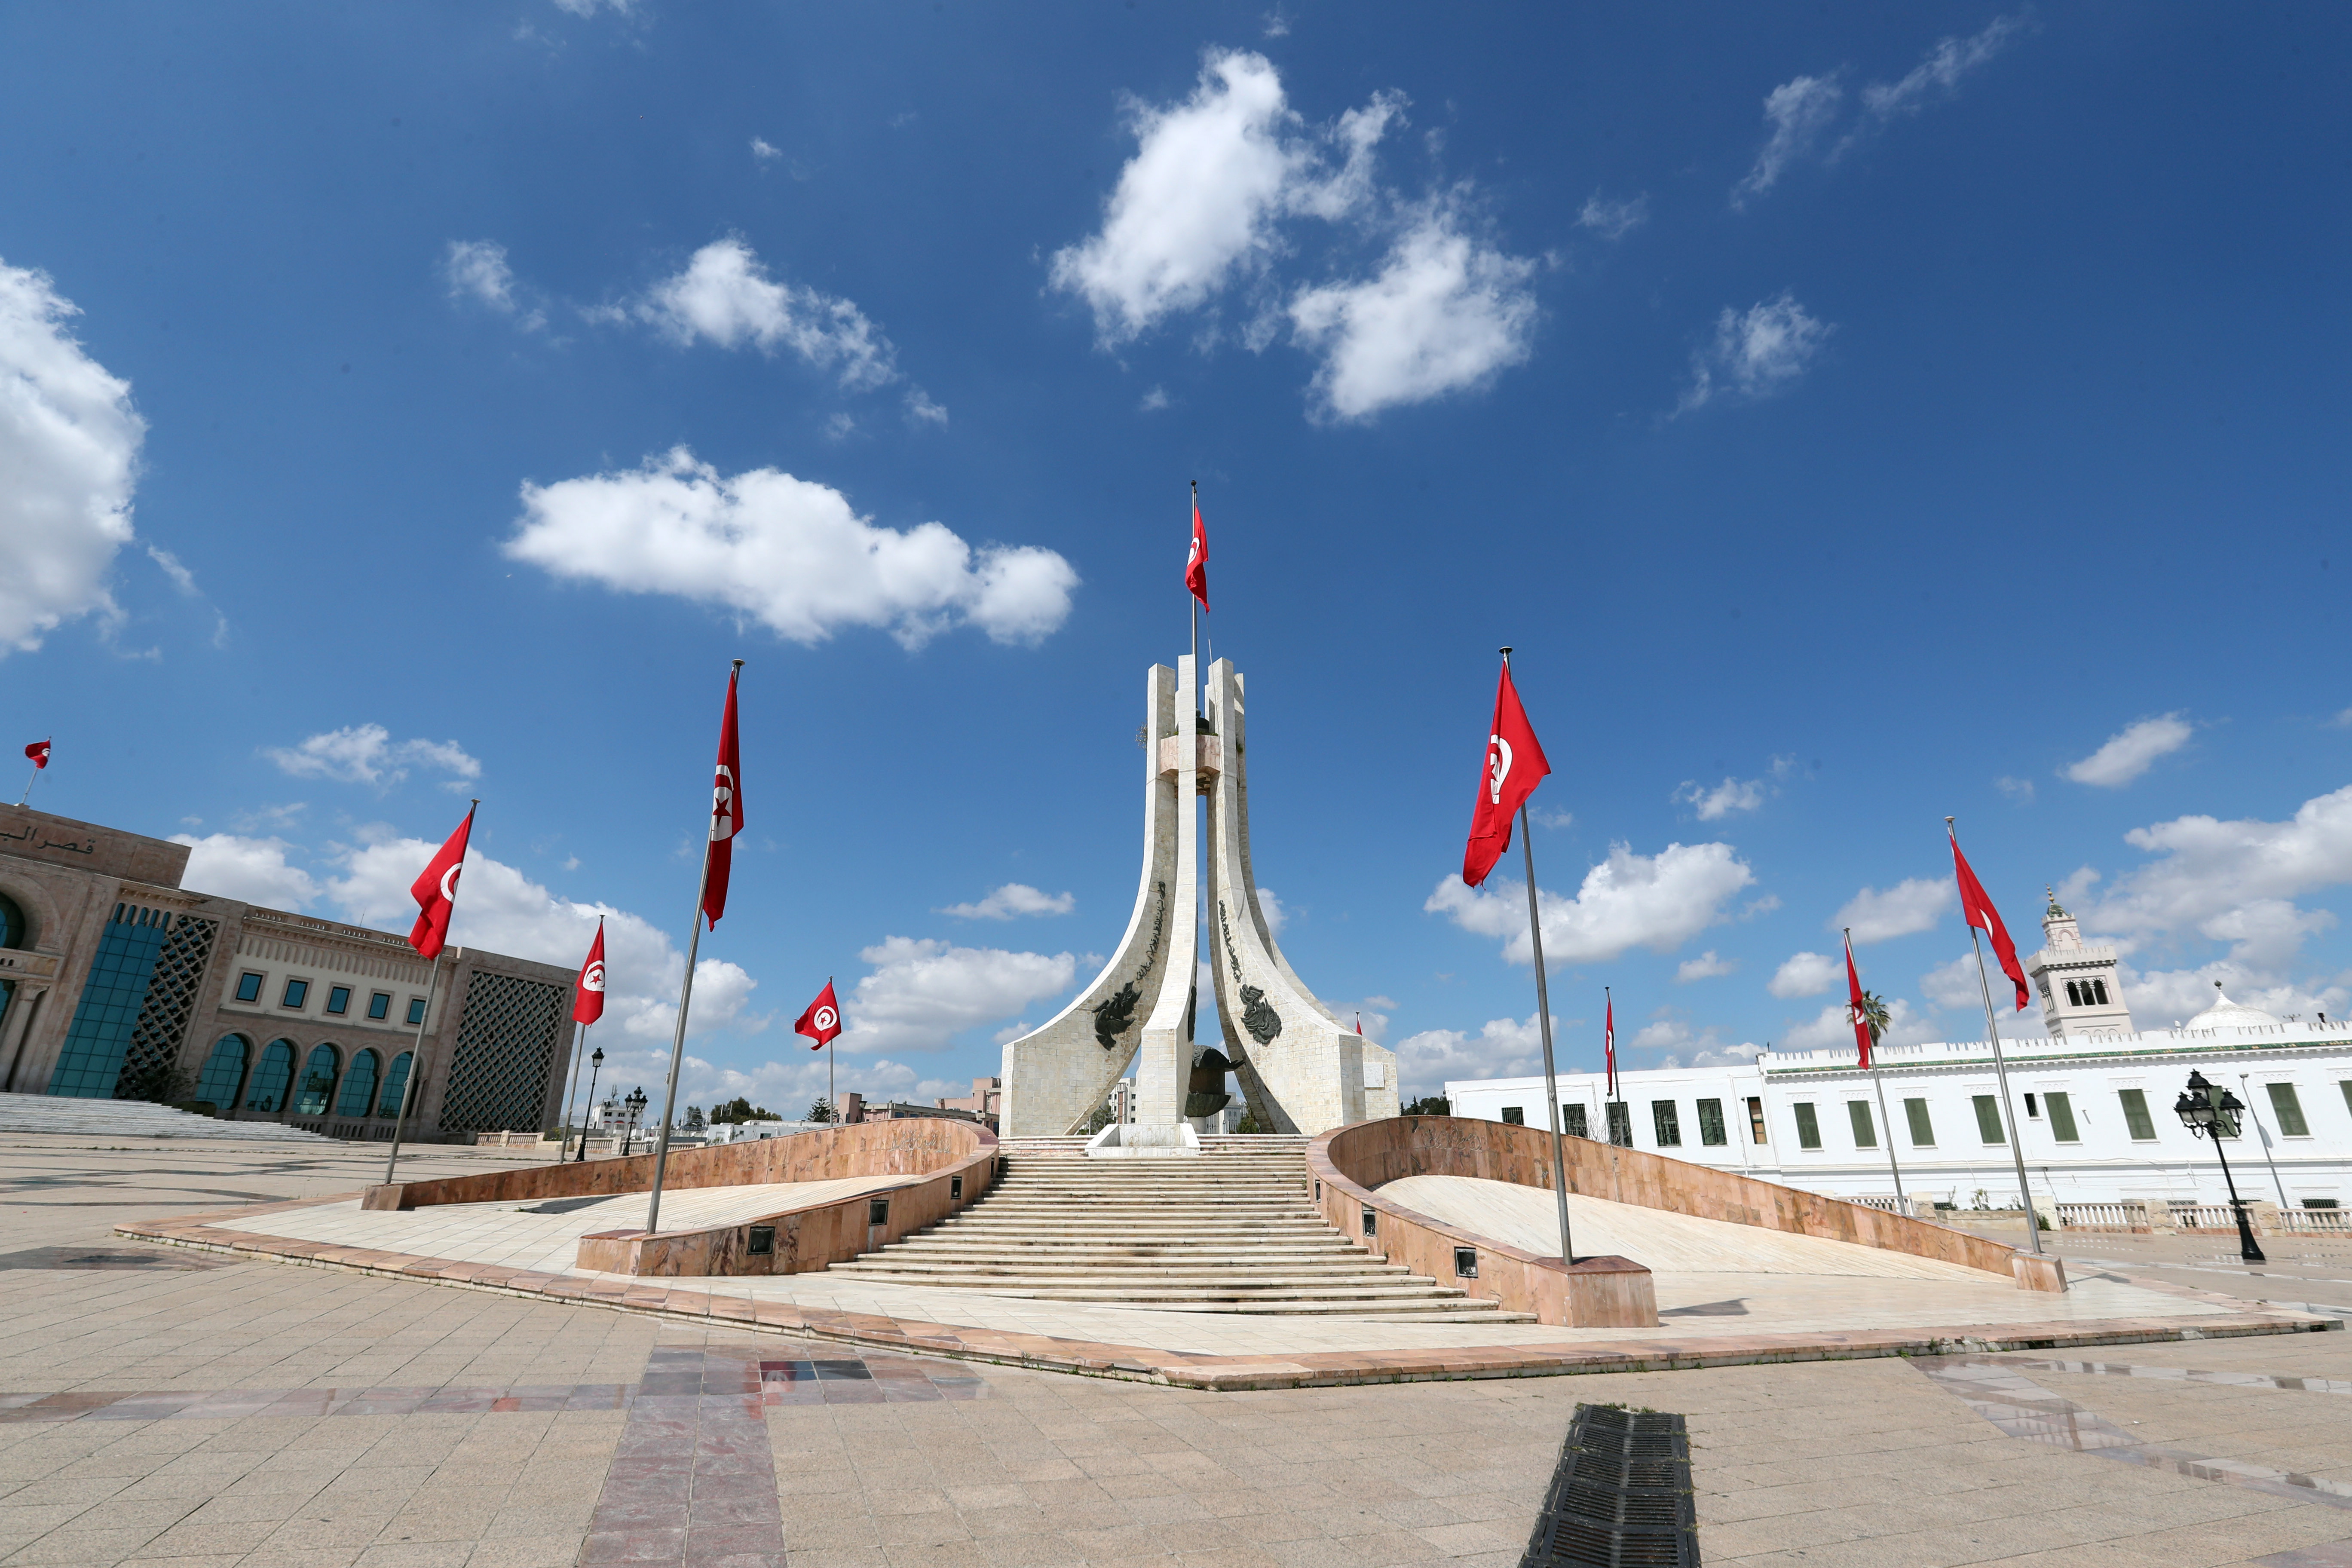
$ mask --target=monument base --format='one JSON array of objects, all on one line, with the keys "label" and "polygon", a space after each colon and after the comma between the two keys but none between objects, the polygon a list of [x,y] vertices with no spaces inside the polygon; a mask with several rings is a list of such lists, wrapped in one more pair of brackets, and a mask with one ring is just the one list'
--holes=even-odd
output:
[{"label": "monument base", "polygon": [[1089,1141],[1084,1152],[1089,1157],[1177,1157],[1198,1156],[1202,1152],[1196,1131],[1185,1123],[1152,1126],[1115,1123],[1103,1129]]}]

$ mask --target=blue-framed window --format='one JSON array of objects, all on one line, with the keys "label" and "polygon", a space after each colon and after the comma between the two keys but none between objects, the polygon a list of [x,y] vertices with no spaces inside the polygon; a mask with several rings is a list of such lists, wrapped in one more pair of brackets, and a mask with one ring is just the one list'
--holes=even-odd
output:
[{"label": "blue-framed window", "polygon": [[125,1054],[169,926],[166,912],[123,903],[117,904],[103,933],[47,1091],[50,1095],[113,1099]]},{"label": "blue-framed window", "polygon": [[366,1014],[370,1019],[381,1021],[388,1019],[390,1014],[392,1000],[390,994],[378,992],[372,994]]},{"label": "blue-framed window", "polygon": [[332,1044],[320,1044],[313,1049],[306,1064],[294,1104],[295,1115],[318,1116],[326,1114],[339,1074],[340,1054]]},{"label": "blue-framed window", "polygon": [[352,994],[351,987],[343,985],[332,985],[330,990],[326,1011],[329,1015],[341,1016],[347,1013]]},{"label": "blue-framed window", "polygon": [[281,1000],[281,1006],[297,1009],[305,1005],[310,981],[290,977],[287,982]]},{"label": "blue-framed window", "polygon": [[412,1059],[412,1052],[403,1052],[394,1058],[385,1079],[375,1114],[380,1118],[391,1119],[398,1116],[401,1107],[401,1099],[405,1089]]},{"label": "blue-framed window", "polygon": [[265,977],[261,973],[247,972],[240,975],[235,993],[236,998],[240,1003],[256,1003],[259,1000],[265,982]]},{"label": "blue-framed window", "polygon": [[340,1117],[365,1117],[375,1091],[380,1059],[373,1049],[362,1049],[356,1054],[344,1076],[342,1087],[335,1101],[335,1114]]},{"label": "blue-framed window", "polygon": [[270,1043],[264,1051],[248,1084],[246,1109],[268,1113],[285,1110],[294,1068],[296,1048],[293,1042],[282,1038]]},{"label": "blue-framed window", "polygon": [[410,999],[406,1017],[407,1025],[414,1026],[423,1024],[425,1015],[426,1003],[425,998],[416,997]]},{"label": "blue-framed window", "polygon": [[249,1044],[241,1037],[233,1034],[222,1037],[210,1053],[198,1079],[195,1099],[211,1103],[225,1114],[235,1110],[250,1055]]}]

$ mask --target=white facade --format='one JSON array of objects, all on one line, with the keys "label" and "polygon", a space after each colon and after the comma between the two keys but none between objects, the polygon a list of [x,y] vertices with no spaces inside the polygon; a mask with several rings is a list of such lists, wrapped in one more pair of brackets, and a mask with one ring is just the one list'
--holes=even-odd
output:
[{"label": "white facade", "polygon": [[[2011,1119],[2021,1128],[2028,1183],[2038,1204],[2147,1200],[2219,1204],[2227,1196],[2212,1143],[2190,1134],[2172,1109],[2193,1068],[2250,1105],[2242,1135],[2225,1146],[2240,1197],[2292,1207],[2352,1205],[2352,1026],[2273,1019],[2225,1000],[2182,1028],[2157,1031],[2078,1033],[2005,1043],[2011,1117],[2000,1114],[1995,1064],[1985,1041],[1883,1047],[1866,1074],[1852,1048],[1760,1055],[1752,1065],[1620,1072],[1621,1130],[1636,1148],[1843,1198],[1895,1195],[1886,1144],[1890,1121],[1906,1194],[1961,1206],[2014,1206],[2018,1184],[2006,1132]],[[1452,1114],[1543,1126],[1546,1104],[1541,1077],[1448,1082]],[[1562,1074],[1557,1081],[1567,1131],[1609,1137],[1601,1074]],[[2110,970],[2108,1005],[2078,1011],[2121,1011]]]},{"label": "white facade", "polygon": [[712,1145],[762,1141],[820,1130],[832,1124],[820,1122],[775,1120],[756,1120],[737,1123],[713,1123],[699,1136],[706,1145]]}]

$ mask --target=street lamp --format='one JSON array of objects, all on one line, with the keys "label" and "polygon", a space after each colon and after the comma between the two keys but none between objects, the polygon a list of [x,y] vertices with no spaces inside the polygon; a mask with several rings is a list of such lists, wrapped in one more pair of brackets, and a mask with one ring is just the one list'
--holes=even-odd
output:
[{"label": "street lamp", "polygon": [[[592,1065],[592,1080],[587,1102],[592,1108],[594,1104],[593,1090],[604,1055],[600,1047],[593,1053],[591,1059]],[[583,1125],[581,1131],[581,1146],[574,1163],[584,1163],[587,1139],[587,1131],[583,1118]]]},{"label": "street lamp", "polygon": [[625,1101],[630,1110],[627,1140],[624,1152],[625,1157],[633,1144],[634,1135],[638,1129],[648,1098],[640,1085]]},{"label": "street lamp", "polygon": [[2245,1107],[2231,1091],[2210,1083],[2200,1071],[2192,1070],[2185,1091],[2178,1099],[2174,1109],[2192,1135],[2211,1137],[2221,1162],[2240,1237],[2242,1260],[2248,1263],[2267,1262],[2252,1234],[2243,1201],[2237,1195],[2221,1145],[2221,1139],[2237,1137],[2241,1131],[2238,1115]]}]

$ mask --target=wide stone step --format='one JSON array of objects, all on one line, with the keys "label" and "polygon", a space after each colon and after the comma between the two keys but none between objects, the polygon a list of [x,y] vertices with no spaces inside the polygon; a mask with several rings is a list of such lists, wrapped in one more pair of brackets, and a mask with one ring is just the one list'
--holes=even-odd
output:
[{"label": "wide stone step", "polygon": [[1027,1258],[955,1257],[908,1254],[890,1249],[832,1267],[856,1268],[876,1267],[898,1271],[948,1275],[1018,1275],[1043,1278],[1149,1277],[1167,1280],[1343,1280],[1410,1277],[1410,1269],[1403,1264],[1370,1264],[1359,1259],[1336,1259],[1327,1264],[1310,1260],[1265,1260],[1238,1264],[1219,1260],[1177,1263],[1165,1260],[1103,1258],[1069,1259]]},{"label": "wide stone step", "polygon": [[1152,1278],[1079,1281],[1010,1277],[952,1282],[928,1276],[905,1275],[871,1266],[836,1265],[826,1273],[847,1272],[864,1282],[931,1285],[958,1284],[990,1293],[1042,1299],[1149,1304],[1171,1301],[1263,1301],[1303,1300],[1365,1302],[1408,1301],[1424,1304],[1460,1294],[1443,1291],[1427,1279],[1339,1284],[1314,1282],[1224,1283],[1173,1284]]}]

